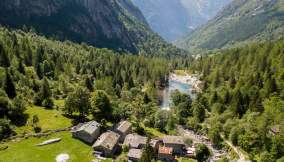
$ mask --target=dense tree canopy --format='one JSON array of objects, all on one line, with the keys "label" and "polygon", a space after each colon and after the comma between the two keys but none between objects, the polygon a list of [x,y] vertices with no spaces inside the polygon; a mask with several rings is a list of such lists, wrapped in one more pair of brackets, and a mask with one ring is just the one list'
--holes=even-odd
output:
[{"label": "dense tree canopy", "polygon": [[[210,128],[209,137],[217,147],[221,140],[218,132],[224,133],[225,137],[231,140],[233,144],[241,147],[250,154],[250,158],[260,161],[275,161],[283,156],[283,152],[279,149],[282,142],[283,144],[284,108],[283,102],[284,100],[284,80],[283,76],[284,68],[284,44],[282,40],[277,42],[251,44],[232,49],[223,50],[218,53],[213,53],[209,56],[203,56],[192,63],[191,68],[192,71],[197,71],[201,74],[204,85],[203,93],[196,100],[197,106],[193,106],[193,115],[200,118],[199,122],[203,122],[204,114],[202,109],[206,109],[210,115],[210,118],[204,120]],[[191,117],[189,124],[193,126]],[[216,128],[216,125],[222,126]],[[274,132],[276,128],[276,133],[271,133]]]}]

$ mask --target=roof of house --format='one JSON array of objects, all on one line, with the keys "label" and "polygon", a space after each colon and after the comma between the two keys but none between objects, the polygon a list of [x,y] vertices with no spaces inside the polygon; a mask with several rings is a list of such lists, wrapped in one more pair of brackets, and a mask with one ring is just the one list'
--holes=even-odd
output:
[{"label": "roof of house", "polygon": [[126,121],[122,121],[118,123],[115,129],[116,130],[123,133],[127,132],[131,127],[132,125],[130,122]]},{"label": "roof of house", "polygon": [[280,133],[280,125],[275,125],[270,128],[270,129],[273,133],[278,134],[276,133]]},{"label": "roof of house", "polygon": [[153,147],[154,147],[158,146],[156,145],[159,144],[160,140],[155,139],[151,139],[150,141],[150,145]]},{"label": "roof of house", "polygon": [[172,147],[168,147],[160,146],[159,149],[159,154],[167,154],[172,155],[173,151],[173,148]]},{"label": "roof of house", "polygon": [[110,150],[114,150],[113,149],[118,142],[119,140],[120,135],[114,132],[110,131],[103,133],[94,144],[92,148],[100,146],[106,148]]},{"label": "roof of house", "polygon": [[183,138],[180,136],[165,136],[163,139],[163,143],[168,144],[177,144],[184,145],[185,144]]},{"label": "roof of house", "polygon": [[76,126],[73,131],[74,132],[84,131],[90,134],[91,134],[95,131],[101,126],[98,122],[94,121],[90,121],[90,122],[83,123]]},{"label": "roof of house", "polygon": [[142,144],[146,145],[147,141],[147,137],[141,136],[137,134],[128,134],[125,138],[124,143],[125,145],[129,145],[131,147],[138,148],[140,144]]},{"label": "roof of house", "polygon": [[127,155],[129,158],[141,159],[143,151],[140,149],[130,149]]}]

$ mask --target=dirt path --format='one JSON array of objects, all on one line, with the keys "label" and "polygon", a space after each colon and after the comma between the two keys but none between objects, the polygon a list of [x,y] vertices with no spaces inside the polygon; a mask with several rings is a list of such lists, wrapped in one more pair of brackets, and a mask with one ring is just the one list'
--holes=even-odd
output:
[{"label": "dirt path", "polygon": [[239,162],[250,162],[252,161],[246,160],[246,159],[244,154],[236,147],[229,141],[225,139],[223,135],[221,135],[221,136],[226,144],[227,144],[236,152],[239,157],[240,158],[236,161]]}]

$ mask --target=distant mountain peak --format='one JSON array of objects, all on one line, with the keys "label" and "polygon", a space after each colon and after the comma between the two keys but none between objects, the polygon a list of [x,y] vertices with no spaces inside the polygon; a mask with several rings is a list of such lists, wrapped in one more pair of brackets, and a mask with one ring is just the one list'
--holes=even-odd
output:
[{"label": "distant mountain peak", "polygon": [[183,39],[177,41],[176,45],[183,48],[190,49],[211,49],[227,47],[249,41],[255,41],[276,40],[282,38],[284,34],[284,2],[281,0],[234,0],[219,13],[214,19],[209,21],[207,24],[191,33]]},{"label": "distant mountain peak", "polygon": [[190,32],[197,27],[205,23],[219,12],[221,8],[227,4],[232,0],[132,0],[135,5],[138,6],[146,18],[147,21],[151,28],[161,36],[168,41],[173,41],[181,37]]}]

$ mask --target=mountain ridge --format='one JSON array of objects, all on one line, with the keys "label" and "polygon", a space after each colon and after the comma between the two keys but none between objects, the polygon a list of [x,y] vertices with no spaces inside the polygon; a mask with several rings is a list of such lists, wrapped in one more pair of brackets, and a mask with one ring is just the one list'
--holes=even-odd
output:
[{"label": "mountain ridge", "polygon": [[187,0],[132,0],[135,5],[141,10],[143,14],[151,28],[166,40],[170,42],[174,41],[179,38],[189,33],[194,29],[205,23],[219,12],[221,8],[232,0],[217,0],[219,1],[211,0],[195,0],[191,1]]},{"label": "mountain ridge", "polygon": [[[147,53],[147,55],[154,55],[157,50],[163,51],[162,55],[169,55],[173,52],[167,52],[168,49],[173,49],[178,51],[175,47],[167,43],[150,29],[139,9],[133,5],[131,1],[127,0],[109,0],[107,1],[95,0],[23,0],[3,0],[0,5],[0,23],[2,25],[14,28],[22,28],[23,26],[35,28],[36,31],[49,37],[54,37],[60,40],[70,40],[79,43],[83,42],[101,48],[109,48],[118,51],[130,52],[134,54]],[[152,43],[154,47],[150,45]]]},{"label": "mountain ridge", "polygon": [[218,48],[223,48],[233,46],[244,43],[252,41],[262,41],[277,40],[281,38],[284,33],[284,20],[284,3],[279,0],[260,0],[256,1],[242,0],[235,0],[230,4],[212,20],[205,25],[175,43],[179,47],[187,49],[205,49],[210,50]]}]

